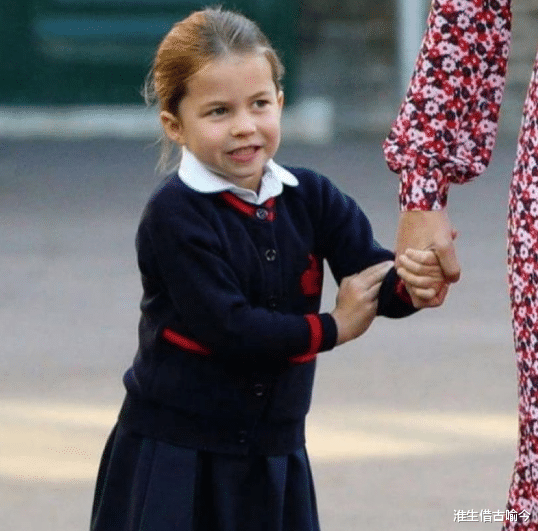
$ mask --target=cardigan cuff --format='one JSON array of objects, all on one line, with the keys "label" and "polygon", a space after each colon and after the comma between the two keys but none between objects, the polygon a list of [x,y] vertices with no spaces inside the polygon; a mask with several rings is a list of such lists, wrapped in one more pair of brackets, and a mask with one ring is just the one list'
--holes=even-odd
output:
[{"label": "cardigan cuff", "polygon": [[406,288],[405,283],[400,277],[396,282],[395,287],[395,294],[405,303],[409,305],[413,305],[412,300],[410,295]]},{"label": "cardigan cuff", "polygon": [[336,345],[337,337],[337,328],[333,317],[328,313],[322,314],[307,314],[305,318],[309,326],[310,333],[309,348],[307,352],[303,354],[294,356],[290,358],[290,363],[295,364],[309,363],[314,360],[319,352],[330,350]]},{"label": "cardigan cuff", "polygon": [[378,304],[377,315],[382,315],[391,318],[399,318],[408,316],[418,311],[412,304],[411,299],[401,280],[398,276],[394,267],[392,267],[387,274],[381,285],[378,297]]},{"label": "cardigan cuff", "polygon": [[337,338],[337,328],[336,323],[333,317],[330,313],[323,313],[318,316],[323,326],[323,330],[324,332],[321,345],[320,346],[319,352],[323,352],[331,350],[336,346]]}]

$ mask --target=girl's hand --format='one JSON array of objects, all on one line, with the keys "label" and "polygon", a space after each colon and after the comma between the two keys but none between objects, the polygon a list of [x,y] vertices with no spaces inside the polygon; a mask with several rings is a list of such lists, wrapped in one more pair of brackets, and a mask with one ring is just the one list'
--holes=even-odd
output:
[{"label": "girl's hand", "polygon": [[364,333],[369,327],[376,315],[377,307],[377,298],[382,281],[392,266],[393,261],[387,261],[372,266],[359,273],[346,277],[341,281],[336,300],[336,306],[331,314],[335,320],[338,332],[337,345],[341,344],[357,337]]},{"label": "girl's hand", "polygon": [[408,249],[398,257],[397,273],[400,277],[405,282],[406,288],[410,294],[416,307],[435,307],[442,304],[448,292],[448,283],[445,278],[437,257],[433,250],[422,250]]}]

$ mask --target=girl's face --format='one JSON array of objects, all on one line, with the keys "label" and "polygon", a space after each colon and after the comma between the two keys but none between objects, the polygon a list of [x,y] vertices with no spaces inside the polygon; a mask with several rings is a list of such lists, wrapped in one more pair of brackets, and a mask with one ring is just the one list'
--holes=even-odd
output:
[{"label": "girl's face", "polygon": [[277,91],[273,80],[271,67],[266,57],[260,54],[249,54],[241,55],[231,54],[210,62],[193,75],[187,83],[187,93],[181,101],[177,118],[166,112],[161,113],[161,119],[167,135],[174,141],[185,146],[203,163],[228,180],[239,186],[257,191],[267,162],[276,152],[280,142],[280,121],[284,95]]}]

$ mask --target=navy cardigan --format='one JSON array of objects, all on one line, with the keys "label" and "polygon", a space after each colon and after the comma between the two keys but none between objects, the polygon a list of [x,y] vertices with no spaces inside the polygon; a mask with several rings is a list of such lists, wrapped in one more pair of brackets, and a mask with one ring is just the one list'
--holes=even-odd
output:
[{"label": "navy cardigan", "polygon": [[[394,258],[392,253],[376,244],[367,218],[351,198],[341,193],[329,180],[308,170],[287,168],[299,179],[298,187],[285,186],[282,194],[260,206],[248,204],[229,192],[202,194],[186,186],[175,173],[166,179],[151,198],[143,214],[137,236],[138,261],[143,285],[139,331],[139,348],[133,364],[124,377],[127,394],[119,419],[131,431],[179,445],[222,453],[275,455],[289,453],[304,444],[304,422],[311,400],[316,354],[334,348],[337,334],[335,322],[330,313],[319,313],[324,259],[326,260],[336,281],[376,263]],[[379,297],[378,314],[393,317],[407,316],[415,310],[397,291],[398,280],[393,268],[384,280]]]}]

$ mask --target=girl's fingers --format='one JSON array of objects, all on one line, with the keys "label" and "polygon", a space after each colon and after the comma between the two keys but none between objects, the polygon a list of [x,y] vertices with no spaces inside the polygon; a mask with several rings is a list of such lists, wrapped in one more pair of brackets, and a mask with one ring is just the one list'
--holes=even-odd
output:
[{"label": "girl's fingers", "polygon": [[364,283],[365,288],[368,288],[384,279],[388,272],[395,263],[392,261],[386,261],[374,265],[369,267],[353,276]]},{"label": "girl's fingers", "polygon": [[365,293],[367,300],[373,301],[373,300],[377,299],[382,283],[382,281],[378,281],[378,282],[374,284],[367,289]]},{"label": "girl's fingers", "polygon": [[359,274],[362,274],[378,276],[382,274],[386,274],[395,263],[392,261],[385,261],[376,264],[365,269]]},{"label": "girl's fingers", "polygon": [[377,280],[382,280],[386,276],[388,272],[394,265],[394,261],[386,261],[377,264],[366,269],[365,271],[371,270],[373,278]]}]

